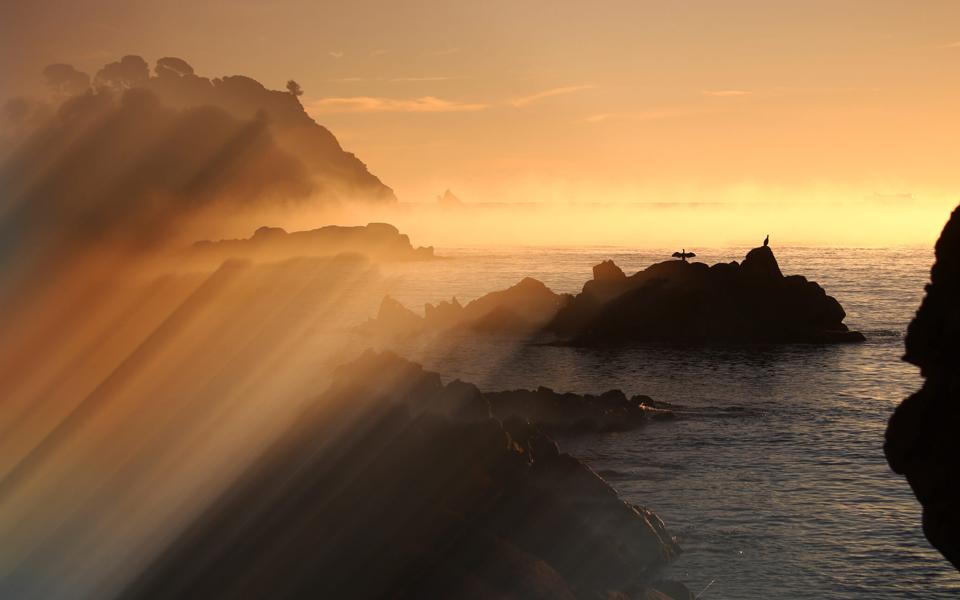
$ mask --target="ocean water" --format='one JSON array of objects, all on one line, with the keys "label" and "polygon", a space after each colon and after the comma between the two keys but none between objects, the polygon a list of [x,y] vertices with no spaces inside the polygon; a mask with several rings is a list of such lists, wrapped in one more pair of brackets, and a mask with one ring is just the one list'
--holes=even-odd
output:
[{"label": "ocean water", "polygon": [[[753,599],[956,598],[960,592],[960,576],[926,541],[921,532],[919,507],[904,480],[890,471],[882,453],[883,431],[894,406],[922,383],[916,368],[901,361],[903,334],[920,301],[933,259],[932,249],[774,248],[782,269],[817,281],[846,308],[848,325],[868,336],[865,344],[836,346],[710,346],[700,347],[642,346],[613,350],[592,350],[525,344],[499,338],[461,338],[445,345],[423,344],[398,349],[447,378],[468,380],[487,390],[547,386],[561,391],[596,392],[617,388],[629,394],[642,393],[677,405],[680,418],[630,432],[579,436],[559,440],[562,448],[587,462],[632,502],[655,509],[685,549],[665,575],[683,581],[703,599]],[[390,268],[390,294],[412,307],[456,295],[462,301],[511,285],[524,276],[537,277],[556,291],[577,292],[597,262],[611,257],[629,274],[669,255],[667,251],[593,247],[483,250],[456,247],[437,251],[451,259],[423,265],[400,265]],[[748,248],[697,249],[703,262],[741,260]]]}]

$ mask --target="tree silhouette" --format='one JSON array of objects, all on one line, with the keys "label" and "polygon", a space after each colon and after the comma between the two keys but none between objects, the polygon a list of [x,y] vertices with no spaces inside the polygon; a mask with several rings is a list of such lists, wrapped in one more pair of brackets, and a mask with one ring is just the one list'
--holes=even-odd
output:
[{"label": "tree silhouette", "polygon": [[43,74],[48,85],[52,87],[57,95],[63,96],[79,94],[90,88],[90,76],[78,70],[71,65],[59,63],[49,65],[43,69]]},{"label": "tree silhouette", "polygon": [[300,85],[296,81],[291,79],[286,83],[286,88],[291,95],[298,97],[303,95],[303,91]]},{"label": "tree silhouette", "polygon": [[189,75],[194,75],[194,70],[185,60],[174,57],[164,57],[157,60],[154,71],[158,77],[171,76],[176,76],[181,77]]},{"label": "tree silhouette", "polygon": [[97,72],[95,80],[98,85],[113,88],[119,91],[133,88],[149,80],[149,66],[142,57],[134,55],[126,55],[119,61],[107,64]]}]

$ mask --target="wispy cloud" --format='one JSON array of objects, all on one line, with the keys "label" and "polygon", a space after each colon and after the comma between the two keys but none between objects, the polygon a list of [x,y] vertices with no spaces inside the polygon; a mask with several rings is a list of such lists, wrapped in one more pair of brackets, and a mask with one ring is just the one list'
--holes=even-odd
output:
[{"label": "wispy cloud", "polygon": [[337,83],[375,82],[398,83],[435,82],[457,79],[461,79],[460,77],[444,76],[412,76],[410,77],[394,77],[390,78],[378,77],[347,77],[327,79],[326,82]]},{"label": "wispy cloud", "polygon": [[389,79],[390,82],[430,82],[445,81],[453,79],[453,77],[445,76],[423,76],[421,77],[397,77]]},{"label": "wispy cloud", "polygon": [[668,107],[664,108],[637,111],[633,111],[602,113],[593,114],[583,119],[583,122],[590,123],[599,123],[611,120],[651,121],[685,117],[690,116],[703,114],[711,111],[684,107]]},{"label": "wispy cloud", "polygon": [[722,90],[707,90],[701,91],[701,94],[705,96],[718,97],[737,97],[751,95],[751,91],[735,89],[726,89]]},{"label": "wispy cloud", "polygon": [[430,52],[429,55],[436,56],[443,56],[455,54],[460,52],[462,48],[456,47],[452,47]]},{"label": "wispy cloud", "polygon": [[393,98],[360,96],[360,97],[329,98],[317,100],[307,104],[306,111],[311,114],[350,113],[401,112],[419,113],[438,112],[456,112],[475,111],[485,109],[490,106],[482,103],[470,103],[447,100],[431,96],[426,96],[410,99],[397,99]]},{"label": "wispy cloud", "polygon": [[526,96],[515,98],[509,102],[515,107],[523,107],[543,99],[550,97],[574,93],[595,88],[595,85],[576,85],[554,88],[546,90]]},{"label": "wispy cloud", "polygon": [[955,49],[960,48],[960,41],[956,41],[952,42],[946,43],[940,46],[941,48],[950,49]]},{"label": "wispy cloud", "polygon": [[344,56],[344,52],[339,50],[335,50],[337,51],[330,51],[329,50],[328,55],[336,59],[340,59]]},{"label": "wispy cloud", "polygon": [[370,51],[369,56],[372,57],[381,56],[389,53],[390,51],[386,49],[377,49]]}]

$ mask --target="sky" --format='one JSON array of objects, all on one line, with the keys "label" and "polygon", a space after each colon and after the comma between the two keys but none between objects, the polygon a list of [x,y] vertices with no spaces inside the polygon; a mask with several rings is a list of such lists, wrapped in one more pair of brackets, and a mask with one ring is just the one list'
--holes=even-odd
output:
[{"label": "sky", "polygon": [[621,1],[596,2],[491,0],[483,2],[393,1],[313,2],[300,1],[72,2],[3,0],[0,28],[0,87],[20,90],[42,85],[38,71],[51,62],[68,62],[89,73],[124,54],[184,57],[202,75],[246,74],[278,90],[292,77],[302,85],[304,107],[406,202],[429,202],[448,188],[467,202],[784,202],[877,202],[880,207],[920,204],[946,209],[954,205],[960,183],[958,160],[960,81],[960,2],[706,0],[685,2]]}]

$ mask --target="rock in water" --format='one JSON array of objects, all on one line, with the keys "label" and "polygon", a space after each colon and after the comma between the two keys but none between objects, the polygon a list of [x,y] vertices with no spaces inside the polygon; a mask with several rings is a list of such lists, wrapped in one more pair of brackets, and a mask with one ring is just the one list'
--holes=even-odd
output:
[{"label": "rock in water", "polygon": [[212,507],[124,595],[129,598],[225,598],[240,597],[329,598],[433,598],[522,599],[634,597],[684,597],[685,587],[658,581],[658,570],[680,550],[654,512],[625,502],[604,480],[575,458],[558,452],[556,445],[536,428],[516,419],[504,422],[490,416],[490,405],[474,386],[460,383],[443,384],[439,376],[392,355],[369,353],[339,371],[334,383],[295,428]]},{"label": "rock in water", "polygon": [[742,263],[721,263],[709,267],[704,263],[677,261],[660,262],[628,277],[617,277],[614,264],[605,262],[594,268],[594,279],[584,285],[582,292],[563,305],[547,328],[577,345],[600,346],[636,342],[710,342],[827,343],[864,341],[861,333],[850,331],[843,322],[845,312],[836,299],[827,295],[819,285],[801,276],[784,276],[771,249],[760,247],[751,250]]},{"label": "rock in water", "polygon": [[960,423],[960,207],[957,207],[946,225],[936,245],[936,257],[926,295],[907,332],[905,360],[919,367],[925,380],[921,389],[903,402],[892,415],[886,432],[885,453],[892,470],[905,476],[923,508],[923,528],[927,539],[960,571]]}]

